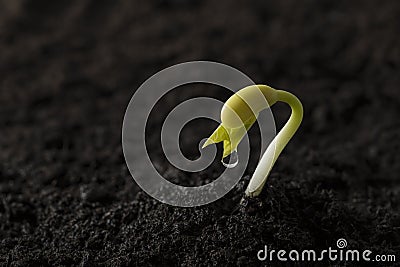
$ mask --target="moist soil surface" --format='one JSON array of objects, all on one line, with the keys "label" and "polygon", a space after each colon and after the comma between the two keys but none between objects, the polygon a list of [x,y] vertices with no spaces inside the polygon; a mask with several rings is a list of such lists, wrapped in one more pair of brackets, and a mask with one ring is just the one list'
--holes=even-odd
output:
[{"label": "moist soil surface", "polygon": [[[400,48],[399,27],[400,1],[253,1],[183,1],[177,0],[139,1],[33,1],[0,1],[0,262],[6,266],[79,266],[174,265],[192,266],[201,265],[236,266],[280,265],[280,262],[259,262],[256,253],[266,245],[271,249],[336,249],[336,240],[345,238],[349,249],[371,250],[374,254],[395,254],[400,261],[400,90]],[[241,201],[244,191],[258,160],[252,160],[243,178],[227,195],[212,204],[193,208],[173,207],[156,201],[141,190],[129,174],[122,151],[121,131],[124,112],[134,91],[149,77],[165,67],[190,60],[210,60],[225,63],[241,70],[255,81],[291,91],[301,99],[305,112],[302,125],[277,162],[262,193],[257,199]],[[172,168],[157,151],[152,160],[165,177],[177,183],[196,185],[210,182],[219,172],[188,174]],[[284,124],[291,112],[283,103],[272,108],[278,130]],[[191,126],[183,137],[205,138],[218,124],[203,122],[202,135]],[[350,265],[354,263],[336,261],[329,264]],[[230,96],[225,93],[217,96],[223,100]],[[177,92],[169,98],[179,100]]]}]

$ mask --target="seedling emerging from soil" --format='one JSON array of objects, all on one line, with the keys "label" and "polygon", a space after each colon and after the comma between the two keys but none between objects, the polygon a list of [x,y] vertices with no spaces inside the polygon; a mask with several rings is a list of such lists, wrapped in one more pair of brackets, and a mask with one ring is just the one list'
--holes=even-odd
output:
[{"label": "seedling emerging from soil", "polygon": [[223,159],[232,153],[236,151],[238,145],[246,133],[257,119],[258,113],[279,101],[285,102],[291,107],[292,111],[291,115],[288,121],[282,129],[276,136],[270,144],[263,155],[253,175],[245,192],[247,196],[252,197],[258,196],[261,192],[263,187],[272,168],[282,151],[297,130],[303,118],[303,108],[301,103],[297,97],[290,93],[282,90],[277,90],[265,85],[253,85],[242,89],[228,99],[221,111],[221,124],[207,140],[204,144],[203,148],[211,144],[223,141],[224,148]]}]

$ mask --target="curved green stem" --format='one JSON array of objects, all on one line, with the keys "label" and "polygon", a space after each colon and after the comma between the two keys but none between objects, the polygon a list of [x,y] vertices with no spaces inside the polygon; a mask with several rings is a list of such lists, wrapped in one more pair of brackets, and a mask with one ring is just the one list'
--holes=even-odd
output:
[{"label": "curved green stem", "polygon": [[246,195],[252,197],[256,196],[260,194],[266,182],[268,176],[271,170],[277,159],[283,150],[295,133],[299,127],[301,123],[303,116],[303,108],[301,103],[297,97],[290,93],[285,91],[280,90],[276,90],[277,94],[277,101],[281,101],[287,103],[291,108],[292,112],[290,117],[288,121],[282,129],[270,144],[259,162],[246,190]]},{"label": "curved green stem", "polygon": [[224,149],[223,158],[232,153],[236,148],[248,130],[256,121],[258,113],[271,106],[278,101],[285,102],[291,107],[292,111],[291,115],[288,121],[282,129],[276,136],[265,151],[252,177],[246,190],[246,195],[252,197],[259,195],[274,164],[284,148],[295,133],[300,125],[303,117],[303,108],[301,103],[297,97],[290,93],[282,90],[277,90],[265,85],[253,85],[242,89],[228,99],[224,105],[221,112],[221,124],[208,139],[202,147],[205,147],[213,143],[224,142]]}]

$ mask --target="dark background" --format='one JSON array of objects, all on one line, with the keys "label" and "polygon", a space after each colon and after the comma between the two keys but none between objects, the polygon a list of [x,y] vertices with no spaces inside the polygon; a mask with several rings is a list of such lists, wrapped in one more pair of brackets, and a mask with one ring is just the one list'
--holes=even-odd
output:
[{"label": "dark background", "polygon": [[[0,8],[0,262],[13,266],[44,265],[186,265],[259,265],[256,254],[265,245],[277,249],[324,249],[335,246],[338,238],[347,238],[349,249],[369,249],[376,253],[400,255],[400,179],[400,122],[400,74],[400,1],[328,1],[320,0],[296,1],[185,1],[181,0],[157,1],[49,1],[1,0]],[[147,78],[165,67],[190,60],[212,60],[228,64],[244,72],[256,82],[290,90],[302,100],[305,111],[304,121],[299,131],[278,160],[263,192],[257,201],[239,204],[249,177],[245,177],[226,197],[212,204],[197,208],[176,208],[157,202],[140,190],[128,173],[121,149],[121,130],[124,111],[134,91]],[[289,111],[285,105],[277,105],[273,110],[278,128],[288,119]],[[166,177],[177,177],[176,170],[161,166]],[[190,178],[179,173],[181,180]]]}]

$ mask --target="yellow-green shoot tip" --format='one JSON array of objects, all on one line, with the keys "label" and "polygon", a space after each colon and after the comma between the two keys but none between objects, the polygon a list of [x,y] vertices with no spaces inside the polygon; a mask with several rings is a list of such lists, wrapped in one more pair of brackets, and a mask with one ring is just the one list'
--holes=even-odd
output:
[{"label": "yellow-green shoot tip", "polygon": [[254,116],[248,120],[244,123],[242,127],[232,128],[227,128],[220,124],[219,126],[213,133],[206,141],[201,148],[204,148],[211,144],[223,142],[224,149],[222,158],[224,158],[231,154],[234,150],[235,151],[238,145],[246,133],[249,128],[253,125],[256,120],[256,116]]}]

